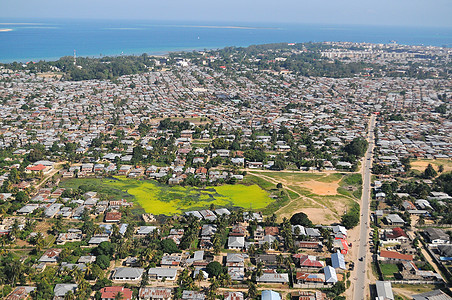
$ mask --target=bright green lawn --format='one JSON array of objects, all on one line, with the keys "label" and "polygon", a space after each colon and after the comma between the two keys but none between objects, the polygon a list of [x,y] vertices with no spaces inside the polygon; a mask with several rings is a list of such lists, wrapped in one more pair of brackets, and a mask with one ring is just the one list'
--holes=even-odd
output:
[{"label": "bright green lawn", "polygon": [[76,181],[80,179],[71,179],[63,182],[63,186],[76,188],[81,184],[89,185],[92,189],[101,192],[106,193],[108,197],[118,198],[114,196],[118,194],[131,194],[135,199],[146,212],[158,215],[161,214],[167,215],[178,214],[187,210],[206,208],[213,204],[222,207],[239,207],[257,209],[263,209],[273,201],[269,196],[267,192],[263,190],[257,185],[244,185],[240,184],[232,185],[226,185],[215,187],[208,187],[204,189],[193,187],[172,186],[162,185],[155,181],[145,180],[128,179],[123,177],[115,177],[115,179],[83,179],[78,185]]},{"label": "bright green lawn", "polygon": [[394,277],[394,273],[398,273],[399,270],[396,264],[385,263],[381,263],[380,266],[382,272],[385,279],[393,279]]}]

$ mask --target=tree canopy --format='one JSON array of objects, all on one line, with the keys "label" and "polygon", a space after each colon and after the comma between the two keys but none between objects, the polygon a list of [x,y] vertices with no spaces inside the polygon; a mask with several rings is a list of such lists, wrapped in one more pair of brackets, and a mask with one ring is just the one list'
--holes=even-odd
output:
[{"label": "tree canopy", "polygon": [[307,227],[312,227],[313,225],[312,221],[311,221],[305,213],[301,212],[293,215],[290,219],[290,223],[293,225],[299,225]]}]

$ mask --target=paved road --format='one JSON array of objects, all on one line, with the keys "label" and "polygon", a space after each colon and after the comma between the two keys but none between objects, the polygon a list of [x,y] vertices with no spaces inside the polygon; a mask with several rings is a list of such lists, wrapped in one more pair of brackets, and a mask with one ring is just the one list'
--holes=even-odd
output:
[{"label": "paved road", "polygon": [[[360,233],[359,237],[358,254],[358,260],[355,265],[356,271],[356,279],[354,287],[354,294],[353,299],[358,300],[366,299],[365,290],[366,292],[366,267],[367,261],[366,257],[367,253],[369,236],[369,227],[370,223],[369,216],[369,205],[371,180],[372,153],[374,146],[374,133],[375,115],[372,115],[368,130],[368,136],[369,146],[364,158],[363,169],[363,187],[361,207]],[[359,258],[363,258],[362,262]]]}]

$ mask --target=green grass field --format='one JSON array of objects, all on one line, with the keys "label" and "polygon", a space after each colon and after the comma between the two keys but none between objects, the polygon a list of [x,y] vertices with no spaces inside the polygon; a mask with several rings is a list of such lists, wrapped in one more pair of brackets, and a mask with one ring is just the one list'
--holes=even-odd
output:
[{"label": "green grass field", "polygon": [[380,266],[382,272],[385,279],[385,280],[394,279],[394,275],[396,272],[397,274],[399,270],[397,265],[388,263],[389,264],[381,263]]},{"label": "green grass field", "polygon": [[273,201],[269,196],[267,192],[255,184],[251,185],[245,185],[241,184],[202,188],[163,185],[155,181],[145,180],[128,179],[124,177],[116,177],[113,179],[97,179],[93,178],[85,179],[70,179],[62,182],[62,187],[71,188],[77,188],[81,185],[85,185],[90,190],[96,191],[105,195],[110,199],[128,198],[134,200],[148,213],[168,215],[179,214],[185,211],[196,209],[207,208],[213,203],[218,207],[242,207],[248,209],[262,209],[266,207]]}]

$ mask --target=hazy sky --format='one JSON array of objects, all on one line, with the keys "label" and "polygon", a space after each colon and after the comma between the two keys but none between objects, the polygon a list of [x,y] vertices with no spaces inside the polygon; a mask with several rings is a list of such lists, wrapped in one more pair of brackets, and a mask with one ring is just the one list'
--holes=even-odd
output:
[{"label": "hazy sky", "polygon": [[78,18],[101,19],[138,19],[161,20],[194,21],[220,21],[225,23],[266,22],[286,22],[309,23],[338,24],[397,25],[420,26],[443,26],[452,27],[452,0],[314,0],[184,0],[48,0],[0,0],[0,18]]}]

